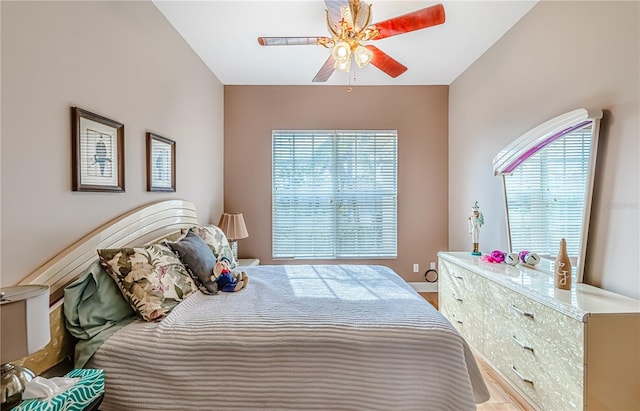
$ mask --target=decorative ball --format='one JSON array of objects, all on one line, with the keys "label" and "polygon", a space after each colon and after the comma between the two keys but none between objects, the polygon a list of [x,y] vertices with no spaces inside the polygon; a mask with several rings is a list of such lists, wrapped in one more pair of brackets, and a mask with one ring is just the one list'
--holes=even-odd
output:
[{"label": "decorative ball", "polygon": [[484,261],[491,263],[500,263],[504,262],[505,255],[506,254],[499,250],[494,250],[489,254],[485,254],[481,256],[481,260]]},{"label": "decorative ball", "polygon": [[529,251],[522,251],[518,254],[519,258],[520,262],[526,263],[525,262],[525,258],[529,253]]},{"label": "decorative ball", "polygon": [[524,261],[526,264],[533,265],[537,265],[539,262],[540,264],[540,258],[538,254],[534,253],[528,253],[525,257]]},{"label": "decorative ball", "polygon": [[505,262],[506,264],[514,266],[518,264],[519,262],[519,255],[516,253],[507,253],[505,256]]},{"label": "decorative ball", "polygon": [[492,256],[494,260],[493,262],[500,263],[502,263],[504,260],[505,255],[502,251],[498,250],[495,250],[491,252],[491,256]]}]

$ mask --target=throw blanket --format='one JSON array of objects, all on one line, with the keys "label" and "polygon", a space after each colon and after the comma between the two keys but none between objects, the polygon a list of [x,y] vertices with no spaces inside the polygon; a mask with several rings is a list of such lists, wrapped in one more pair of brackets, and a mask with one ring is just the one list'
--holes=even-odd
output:
[{"label": "throw blanket", "polygon": [[475,410],[475,403],[485,401],[489,395],[475,361],[465,341],[444,317],[414,291],[406,282],[390,269],[380,266],[344,265],[343,266],[262,266],[246,268],[250,283],[243,291],[208,296],[198,292],[181,303],[160,323],[135,322],[121,329],[103,344],[90,362],[90,366],[105,369],[107,394],[100,410],[252,410],[261,409],[284,410],[330,409],[351,410]]}]

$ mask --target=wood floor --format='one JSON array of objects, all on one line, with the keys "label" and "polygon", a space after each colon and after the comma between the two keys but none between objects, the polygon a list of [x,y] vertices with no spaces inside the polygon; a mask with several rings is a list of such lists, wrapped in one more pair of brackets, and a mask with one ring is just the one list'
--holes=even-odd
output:
[{"label": "wood floor", "polygon": [[[497,374],[479,355],[475,355],[479,367],[483,375],[485,382],[490,393],[490,399],[487,401],[477,406],[477,411],[536,411],[533,407],[524,400],[521,396],[508,386],[504,379]],[[438,293],[419,293],[437,309],[438,307]]]}]

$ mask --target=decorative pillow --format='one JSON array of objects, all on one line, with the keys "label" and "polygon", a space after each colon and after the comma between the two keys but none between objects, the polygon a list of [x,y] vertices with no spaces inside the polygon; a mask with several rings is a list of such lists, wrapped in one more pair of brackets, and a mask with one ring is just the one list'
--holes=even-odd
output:
[{"label": "decorative pillow", "polygon": [[209,225],[205,226],[196,226],[189,229],[192,231],[205,241],[205,242],[213,252],[217,261],[222,257],[226,257],[229,261],[229,268],[231,269],[237,267],[238,263],[233,254],[232,250],[224,233],[220,228],[214,225]]},{"label": "decorative pillow", "polygon": [[185,266],[195,283],[202,292],[206,294],[216,294],[218,290],[217,282],[211,280],[216,262],[216,258],[211,250],[201,237],[189,230],[186,236],[179,241],[175,242],[166,242],[167,245],[174,251]]},{"label": "decorative pillow", "polygon": [[79,339],[88,340],[103,331],[132,316],[135,317],[135,313],[129,303],[125,299],[113,280],[101,264],[96,259],[80,278],[64,288],[64,314],[66,327],[70,334]]},{"label": "decorative pillow", "polygon": [[159,240],[154,242],[154,244],[162,244],[168,241],[169,242],[175,242],[180,240],[186,236],[187,230],[183,229],[181,229]]},{"label": "decorative pillow", "polygon": [[154,244],[147,246],[130,248],[97,250],[101,263],[116,283],[122,293],[134,310],[146,321],[154,321],[164,318],[180,302],[197,290],[186,269],[177,256],[166,245]]}]

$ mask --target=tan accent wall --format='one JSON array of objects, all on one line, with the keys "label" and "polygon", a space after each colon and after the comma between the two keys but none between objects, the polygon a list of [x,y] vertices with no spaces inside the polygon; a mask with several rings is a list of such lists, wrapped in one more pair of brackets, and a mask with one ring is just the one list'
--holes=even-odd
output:
[{"label": "tan accent wall", "polygon": [[[2,132],[1,185],[1,286],[13,285],[82,236],[122,213],[147,203],[170,198],[183,198],[194,202],[203,223],[218,217],[223,208],[223,86],[151,2],[13,2],[1,1]],[[71,139],[70,106],[77,106],[125,124],[125,193],[92,193],[71,191]],[[146,193],[145,134],[147,130],[175,140],[177,153],[177,193]]]},{"label": "tan accent wall", "polygon": [[[369,263],[389,266],[409,281],[421,281],[430,261],[436,261],[436,253],[446,248],[448,211],[447,196],[447,122],[448,86],[356,87],[348,94],[346,86],[225,86],[225,210],[229,212],[243,212],[250,237],[238,242],[239,257],[257,257],[264,264],[341,263]],[[271,132],[275,129],[398,129],[398,258],[394,260],[271,260]],[[420,263],[420,273],[412,273],[413,263]]]},{"label": "tan accent wall", "polygon": [[467,230],[467,217],[474,201],[478,200],[485,217],[485,224],[481,230],[480,249],[486,252],[507,247],[506,224],[501,179],[492,175],[492,158],[507,144],[529,129],[554,116],[582,107],[604,110],[590,231],[585,268],[585,282],[635,298],[640,298],[640,275],[637,262],[640,235],[638,207],[639,200],[640,64],[640,3],[619,1],[541,1],[490,49],[450,85],[449,128],[449,250],[464,250],[469,248],[471,240]]}]

